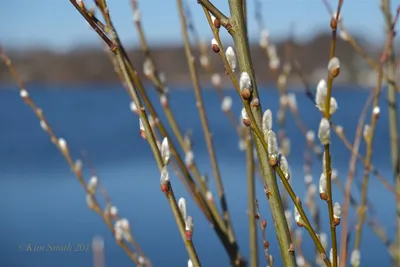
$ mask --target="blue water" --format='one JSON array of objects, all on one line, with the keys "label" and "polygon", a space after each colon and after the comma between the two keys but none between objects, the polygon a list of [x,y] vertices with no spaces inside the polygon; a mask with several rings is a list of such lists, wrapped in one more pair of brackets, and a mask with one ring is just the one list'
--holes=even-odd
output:
[{"label": "blue water", "polygon": [[[33,244],[42,245],[90,244],[94,235],[101,235],[105,238],[106,266],[130,266],[131,262],[114,240],[110,233],[98,216],[86,207],[84,192],[59,153],[39,125],[38,121],[32,112],[21,100],[17,91],[0,89],[0,265],[24,267],[77,266],[93,266],[91,252],[24,252],[19,249],[21,245]],[[166,200],[159,188],[159,174],[147,143],[139,135],[137,118],[129,112],[129,99],[123,89],[116,86],[103,91],[86,85],[75,90],[39,90],[37,86],[32,88],[31,95],[44,112],[57,135],[66,139],[74,157],[79,157],[82,150],[87,152],[102,182],[122,216],[130,220],[134,236],[155,266],[186,266],[188,257]],[[214,91],[205,91],[204,97],[232,217],[242,255],[248,256],[247,210],[245,155],[238,150],[238,139],[233,128],[220,109],[219,99]],[[175,176],[171,173],[176,195],[187,197],[189,213],[195,220],[194,243],[204,266],[228,266],[229,261],[217,237]],[[169,100],[182,130],[192,129],[193,134],[195,158],[202,172],[212,174],[194,100],[194,94],[190,91],[173,91]],[[339,104],[339,109],[333,118],[336,123],[342,125],[352,141],[359,114],[368,95],[366,92],[350,91],[344,89],[333,93]],[[292,142],[292,152],[288,158],[292,171],[292,185],[300,197],[305,195],[305,187],[303,181],[303,155],[306,145],[292,117],[289,114],[286,130]],[[391,237],[394,233],[395,217],[394,198],[375,177],[371,176],[369,197],[375,208],[382,224]],[[375,139],[373,162],[380,172],[392,182],[388,136],[387,108],[383,97],[380,117]],[[384,246],[368,227],[364,227],[362,251],[362,266],[388,266],[390,262],[388,254]],[[268,220],[267,237],[270,244],[270,253],[276,258],[276,266],[280,266],[278,248],[261,182],[257,179],[257,194],[263,215]],[[333,166],[338,169],[342,181],[347,177],[350,154],[335,135],[332,140]],[[300,112],[307,127],[316,130],[321,118],[311,103],[302,93],[296,93]],[[276,92],[263,90],[261,96],[262,106],[276,112],[278,107],[278,97]],[[310,239],[305,231],[303,249],[309,258],[313,255]],[[321,170],[319,161],[313,157],[313,174],[316,182]],[[233,91],[226,92],[234,98],[233,109],[237,115],[240,111],[239,102]],[[350,210],[350,229],[354,234],[355,211]],[[327,214],[323,211],[322,216],[324,231],[328,231]],[[338,191],[334,189],[335,200],[341,202],[343,198]],[[363,169],[358,165],[356,180],[360,181]],[[265,261],[260,250],[260,266],[266,266]],[[148,92],[157,104],[159,100],[153,92]],[[359,191],[353,186],[354,195],[359,197]],[[364,154],[364,143],[360,150]],[[212,177],[211,187],[215,188]],[[321,202],[321,209],[326,206]]]}]

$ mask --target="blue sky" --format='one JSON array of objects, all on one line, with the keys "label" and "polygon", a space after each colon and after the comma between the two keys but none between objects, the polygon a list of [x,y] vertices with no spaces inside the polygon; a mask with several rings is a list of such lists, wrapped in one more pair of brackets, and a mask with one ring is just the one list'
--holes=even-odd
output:
[{"label": "blue sky", "polygon": [[[97,36],[87,25],[81,16],[73,7],[68,0],[0,0],[1,5],[0,12],[0,41],[5,47],[26,48],[34,46],[44,46],[58,50],[66,50],[82,45],[95,44],[99,42]],[[264,21],[271,34],[272,39],[282,38],[288,34],[288,30],[291,24],[295,25],[295,35],[298,40],[306,39],[323,30],[329,30],[329,16],[321,0],[262,0]],[[142,13],[142,21],[148,38],[152,45],[181,42],[179,21],[175,0],[138,0]],[[374,40],[383,40],[384,35],[382,31],[383,23],[382,15],[379,8],[379,0],[345,0],[342,13],[346,27],[353,33],[360,33]],[[138,41],[137,35],[132,24],[132,16],[130,0],[109,0],[109,7],[117,29],[125,43],[129,45],[136,45]],[[205,20],[203,12],[196,0],[186,0],[190,7],[200,34],[205,38],[210,38],[211,34]],[[259,34],[255,21],[251,19],[254,13],[254,0],[248,0],[249,22],[249,37],[257,41]],[[224,12],[229,13],[228,0],[216,0],[211,1]],[[400,4],[400,0],[392,0],[393,11]],[[337,6],[337,0],[329,0],[333,6]],[[89,6],[91,1],[86,0]]]}]

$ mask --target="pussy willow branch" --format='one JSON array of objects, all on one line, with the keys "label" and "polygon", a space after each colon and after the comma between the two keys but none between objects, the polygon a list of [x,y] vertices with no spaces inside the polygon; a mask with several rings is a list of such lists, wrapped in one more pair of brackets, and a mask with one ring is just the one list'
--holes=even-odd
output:
[{"label": "pussy willow branch", "polygon": [[246,155],[247,175],[248,197],[248,206],[249,228],[249,236],[250,258],[250,267],[259,267],[258,258],[258,249],[257,232],[257,228],[255,214],[256,210],[255,203],[256,196],[255,195],[255,169],[253,149],[253,143],[249,133],[246,143]]},{"label": "pussy willow branch", "polygon": [[341,223],[342,227],[341,236],[340,266],[345,266],[346,261],[347,257],[347,248],[348,218],[348,208],[350,200],[351,188],[352,182],[354,178],[356,165],[356,156],[358,152],[361,140],[362,132],[368,109],[372,102],[374,98],[374,92],[372,91],[364,106],[359,119],[357,127],[354,141],[352,150],[352,154],[349,165],[349,171],[348,176],[346,181],[346,185],[344,203],[342,207],[342,213],[341,217],[342,217]]},{"label": "pussy willow branch", "polygon": [[[392,20],[391,8],[391,0],[381,0],[382,13],[383,13],[385,20],[386,32],[389,37],[387,59],[387,72],[389,77],[387,95],[389,115],[389,130],[391,153],[392,165],[395,183],[397,192],[400,193],[400,147],[398,133],[399,129],[397,100],[395,79],[396,77],[396,60],[394,48],[393,49],[394,29],[398,15],[396,15],[396,20]],[[396,232],[396,241],[397,251],[400,251],[400,200],[397,200],[396,211],[397,215]],[[397,265],[400,265],[400,253],[398,253],[397,257],[395,261]],[[400,12],[399,7],[397,12]]]},{"label": "pussy willow branch", "polygon": [[[366,147],[365,168],[363,180],[362,192],[362,196],[359,213],[359,221],[357,225],[355,241],[354,246],[354,250],[359,250],[360,246],[363,223],[365,218],[367,197],[367,192],[369,179],[369,167],[371,163],[372,157],[372,148],[375,132],[377,120],[377,116],[372,113],[371,116],[370,129],[368,135],[366,139]],[[383,66],[381,65],[379,72],[377,84],[375,91],[375,94],[373,104],[373,108],[378,106],[379,97],[381,92],[383,75]],[[359,267],[357,266],[353,264],[353,267]]]},{"label": "pussy willow branch", "polygon": [[[270,191],[269,203],[271,208],[271,211],[275,224],[276,231],[279,242],[283,263],[284,266],[295,266],[295,261],[294,254],[288,251],[291,243],[291,239],[289,230],[285,216],[283,207],[276,179],[275,173],[268,163],[268,155],[257,138],[252,137],[255,143],[260,163],[262,167],[264,182],[268,187]],[[235,26],[232,36],[237,50],[237,55],[241,72],[247,72],[251,78],[253,86],[253,91],[252,95],[253,99],[258,97],[257,85],[252,67],[251,55],[250,57],[248,42],[243,13],[243,9],[240,0],[230,0],[229,3],[232,20]],[[253,107],[250,111],[247,112],[251,119],[254,114],[256,126],[261,127],[261,105]],[[245,105],[246,110],[248,110],[249,105]]]},{"label": "pussy willow branch", "polygon": [[255,202],[256,212],[255,218],[259,221],[260,228],[261,230],[261,234],[263,242],[264,254],[267,261],[269,267],[273,267],[273,260],[272,256],[268,253],[269,243],[267,240],[266,235],[266,230],[267,224],[266,220],[262,220],[259,206],[258,201],[256,198],[254,201]]},{"label": "pussy willow branch", "polygon": [[[199,207],[205,212],[206,218],[210,221],[213,228],[220,239],[226,250],[230,255],[234,254],[237,249],[234,245],[236,244],[231,244],[227,238],[225,231],[220,225],[224,226],[223,224],[219,223],[218,216],[212,212],[216,209],[211,209],[204,198],[204,196],[200,193],[190,175],[180,156],[176,153],[177,157],[175,158],[182,172],[187,179],[189,185],[193,193],[196,197],[199,203]],[[147,106],[155,121],[159,122],[156,124],[163,136],[168,138],[171,146],[171,150],[174,148],[172,140],[169,136],[164,127],[161,121],[159,121],[154,109],[139,79],[138,90]],[[138,79],[137,72],[133,68],[125,52],[124,54],[127,65],[129,69],[129,74],[136,79]],[[111,49],[110,47],[110,51],[115,52]],[[124,52],[123,47],[121,52]],[[119,67],[116,68],[119,69]]]},{"label": "pussy willow branch", "polygon": [[[68,150],[63,149],[59,144],[58,139],[54,132],[43,113],[43,112],[35,103],[29,95],[24,98],[25,103],[29,106],[38,118],[46,127],[46,131],[50,137],[52,142],[60,152],[68,164],[70,168],[87,194],[89,194],[88,188],[82,173],[81,171],[76,170],[74,162]],[[18,85],[21,91],[27,90],[18,74],[13,65],[11,61],[0,47],[0,54],[3,60],[9,69],[11,73]],[[93,209],[104,221],[111,232],[114,233],[114,228],[110,218],[106,215],[100,207],[95,197],[92,197],[93,203]],[[123,249],[131,260],[138,266],[142,266],[139,261],[135,253],[132,252],[125,242],[121,241],[116,243]]]},{"label": "pussy willow branch", "polygon": [[[303,223],[310,236],[317,247],[327,267],[331,267],[331,263],[328,258],[319,238],[317,236],[307,216],[304,211],[299,197],[295,193],[292,188],[289,182],[278,165],[273,166],[273,167],[279,177],[297,209],[299,211]],[[260,131],[252,127],[252,130],[260,141],[264,149],[266,150],[268,149],[267,144],[264,139]]]},{"label": "pussy willow branch", "polygon": [[[183,151],[187,154],[191,149],[186,144],[183,135],[172,111],[168,103],[163,105],[162,104],[164,112],[173,132],[177,139]],[[144,34],[140,21],[136,21],[135,25],[140,37],[141,45],[144,52],[147,58],[151,63],[154,67],[155,71],[156,67]],[[201,194],[205,197],[208,191],[207,185],[201,177],[200,173],[195,163],[194,162],[190,168],[199,186]],[[151,80],[158,89],[157,91],[160,97],[162,96],[163,92],[165,92],[165,87],[161,81],[156,71],[152,75]],[[216,208],[216,204],[211,204],[213,205],[208,205],[210,210],[212,211],[214,217],[222,230],[226,232],[226,227],[222,220],[221,216]],[[175,157],[178,157],[178,163],[181,168],[185,168],[185,172],[189,174],[180,157],[174,143],[171,143],[170,147],[172,152]],[[151,106],[151,113],[155,114],[155,111],[152,107],[149,99],[148,101],[147,93],[144,91],[142,94],[145,101],[147,107]],[[136,0],[132,0],[132,6],[135,13],[139,11]],[[159,127],[163,135],[167,133],[162,124],[160,122]],[[214,200],[210,200],[204,204],[206,204],[211,201],[214,202]]]},{"label": "pussy willow branch", "polygon": [[[138,87],[143,87],[141,82],[136,75],[130,76],[128,69],[125,54],[110,17],[108,8],[105,0],[100,0],[95,2],[102,13],[105,20],[114,44],[117,45],[113,52],[114,52],[126,85],[129,89],[129,93],[139,110],[139,115],[142,120],[145,130],[146,138],[152,150],[160,172],[162,171],[164,164],[153,133],[143,106],[139,96],[135,88]],[[195,266],[200,266],[194,246],[191,240],[186,240],[185,235],[185,224],[183,221],[182,216],[176,214],[176,209],[178,209],[175,199],[173,199],[173,192],[169,183],[168,185],[171,193],[166,195],[169,203],[172,210],[178,227],[189,255],[192,261]],[[130,64],[131,69],[136,73],[132,65]],[[80,10],[80,6],[74,6]],[[85,15],[84,19],[88,19]]]},{"label": "pussy willow branch", "polygon": [[198,0],[196,1],[204,7],[220,21],[221,25],[225,28],[232,34],[232,26],[229,18],[225,15],[216,7],[208,0]]},{"label": "pussy willow branch", "polygon": [[[184,42],[185,52],[187,59],[190,73],[196,97],[197,105],[199,111],[201,122],[205,137],[207,148],[210,158],[215,180],[216,180],[219,197],[225,220],[229,238],[232,244],[236,244],[236,240],[234,234],[224,190],[221,177],[220,172],[215,153],[215,149],[212,141],[211,134],[206,115],[203,102],[200,85],[198,80],[196,67],[194,58],[191,51],[190,43],[188,35],[185,15],[183,9],[182,0],[177,0],[177,3],[180,16],[181,24],[181,31],[183,36]],[[235,266],[239,266],[242,264],[242,260],[238,250],[237,249],[235,257],[232,262]]]},{"label": "pussy willow branch", "polygon": [[[301,79],[306,91],[305,92],[308,99],[315,105],[315,97],[311,90],[310,84],[305,75],[301,70],[301,66],[298,61],[293,60],[294,71]],[[344,133],[338,132],[337,127],[331,119],[331,126],[336,134],[344,144],[349,151],[365,166],[365,160],[363,156],[359,154],[358,149],[354,150],[352,145]],[[395,188],[388,182],[386,178],[382,176],[378,170],[371,164],[369,168],[371,173],[382,182],[382,183],[388,190],[394,194],[396,198],[400,199],[400,193],[397,193]],[[304,134],[308,131],[301,119],[298,113],[292,111],[294,109],[290,109],[297,123],[299,128]],[[319,153],[316,158],[321,159]],[[314,149],[316,144],[313,142]],[[372,102],[372,97],[370,101]]]},{"label": "pussy willow branch", "polygon": [[[369,64],[371,68],[375,70],[377,72],[379,72],[380,64],[374,61],[357,42],[355,39],[344,26],[342,21],[340,19],[338,22],[339,29],[344,32],[346,36],[346,40],[354,49],[360,56],[363,59]],[[389,83],[394,83],[394,84],[397,89],[397,91],[400,91],[400,89],[395,83],[395,79],[390,79],[387,73],[383,73],[385,80]],[[333,13],[333,12],[332,8],[328,0],[323,0],[323,4],[324,3],[331,17]],[[399,14],[399,11],[396,13]]]},{"label": "pussy willow branch", "polygon": [[[326,201],[328,206],[329,218],[331,234],[332,252],[333,256],[333,267],[337,267],[338,262],[337,257],[337,249],[336,230],[336,226],[334,225],[333,208],[332,202],[333,197],[332,193],[331,172],[331,164],[330,143],[324,145],[325,153],[325,157],[326,167],[325,165],[327,184],[327,190],[328,198]],[[332,38],[330,52],[330,59],[334,58],[335,56],[336,40],[337,22],[339,18],[342,5],[343,5],[343,0],[338,0],[338,6],[337,11],[336,18],[331,18]],[[332,86],[334,77],[328,70],[327,93],[325,103],[330,103]],[[330,122],[330,105],[326,104],[324,113],[324,117]]]},{"label": "pussy willow branch", "polygon": [[[225,55],[223,51],[223,47],[216,28],[212,24],[210,16],[207,10],[205,9],[204,8],[205,14],[209,22],[210,26],[213,31],[215,37],[220,48],[220,53],[221,57],[225,64],[225,68],[227,69],[236,90],[239,94],[240,95],[239,91],[239,87],[237,83],[236,79],[228,63]],[[245,108],[248,113],[253,126],[252,128],[256,135],[260,141],[263,150],[267,152],[267,145],[264,140],[262,136],[261,132],[257,126],[256,122],[250,107],[249,103],[245,101],[241,98],[242,101]],[[312,226],[308,223],[308,229],[313,232]],[[291,247],[289,243],[289,247],[285,248],[287,249],[288,253],[293,253],[288,249]],[[321,253],[325,253],[323,250],[322,245],[318,246],[322,249]],[[329,261],[326,256],[326,254],[323,255],[325,255],[325,259],[329,264]],[[320,243],[319,239],[317,237],[317,242],[319,242]],[[306,216],[304,212],[302,216]],[[287,222],[285,218],[285,220],[287,226]]]}]

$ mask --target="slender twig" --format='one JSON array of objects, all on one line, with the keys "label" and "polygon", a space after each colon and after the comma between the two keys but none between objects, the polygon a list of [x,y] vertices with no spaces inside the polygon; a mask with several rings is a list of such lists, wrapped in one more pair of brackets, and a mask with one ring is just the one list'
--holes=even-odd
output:
[{"label": "slender twig", "polygon": [[216,7],[208,0],[197,0],[199,4],[200,4],[204,7],[220,21],[221,25],[227,29],[229,33],[233,34],[232,26],[229,18],[225,15]]},{"label": "slender twig", "polygon": [[[331,164],[330,143],[324,145],[325,153],[325,168],[327,183],[327,189],[328,199],[326,200],[328,208],[330,225],[331,236],[333,263],[333,267],[337,267],[338,262],[337,253],[336,227],[334,224],[333,204],[332,206],[333,201],[331,177],[332,172],[331,168]],[[336,16],[331,18],[332,38],[330,50],[330,59],[335,58],[336,39],[337,23],[339,19],[340,13],[341,8],[343,4],[343,0],[338,0],[338,6]],[[328,71],[327,91],[325,103],[330,103],[332,86],[334,77],[330,71]],[[324,117],[330,122],[330,104],[325,104]]]},{"label": "slender twig", "polygon": [[[302,204],[299,197],[295,193],[292,188],[288,180],[285,176],[281,169],[279,165],[274,165],[273,168],[275,170],[292,200],[294,204],[299,212],[302,220],[303,225],[306,229],[313,240],[319,251],[326,265],[329,267],[332,265],[328,258],[325,251],[310,222],[308,218],[303,209]],[[253,127],[252,126],[252,130],[260,141],[264,149],[268,151],[268,147],[260,131]]]},{"label": "slender twig", "polygon": [[[356,235],[354,245],[354,250],[359,251],[360,246],[363,223],[365,219],[366,208],[367,196],[367,192],[369,179],[369,167],[371,163],[372,157],[372,146],[375,133],[376,126],[377,120],[377,115],[372,112],[370,126],[367,136],[364,136],[367,147],[366,149],[365,166],[362,189],[362,197],[359,212],[359,221],[357,225]],[[383,66],[381,65],[378,78],[377,84],[374,95],[373,108],[378,107],[378,103],[382,86],[383,72]],[[353,267],[357,267],[356,263],[353,263]]]},{"label": "slender twig", "polygon": [[[156,67],[141,24],[140,20],[136,18],[135,25],[140,37],[141,45],[143,51],[154,69],[150,79],[153,82],[157,89],[160,99],[165,98],[162,104],[164,112],[174,134],[182,150],[186,153],[191,153],[191,148],[186,145],[183,135],[172,111],[168,103],[165,86],[158,75]],[[190,168],[199,186],[201,194],[205,197],[207,195],[208,189],[206,184],[203,180],[195,162],[190,165]],[[176,159],[179,166],[186,175],[184,176],[190,176],[189,171],[184,164],[182,159],[179,154],[174,143],[171,141],[170,147],[172,153]],[[220,227],[224,232],[226,227],[222,222],[222,218],[217,209],[216,210],[216,205],[213,204],[208,206]],[[146,105],[149,109],[149,111],[154,117],[156,113],[149,99],[145,90],[139,90]],[[162,123],[158,122],[158,127],[163,136],[165,136],[170,140],[169,136]],[[134,13],[140,12],[136,0],[132,0],[132,6]],[[214,200],[208,200],[208,202],[214,202]],[[192,179],[188,177],[189,180]]]},{"label": "slender twig", "polygon": [[249,227],[249,234],[250,256],[250,267],[259,267],[258,260],[258,249],[256,221],[255,215],[256,209],[254,199],[255,201],[255,168],[254,163],[253,144],[252,140],[249,135],[246,142],[246,154],[247,174],[248,196],[248,205]]},{"label": "slender twig", "polygon": [[272,255],[270,255],[268,251],[269,247],[269,242],[267,241],[266,234],[266,230],[267,224],[266,220],[262,220],[259,206],[258,201],[257,199],[254,200],[255,204],[256,211],[257,213],[255,215],[256,220],[258,220],[260,225],[262,238],[263,242],[264,254],[266,259],[268,263],[268,266],[272,267],[273,266],[273,262]]},{"label": "slender twig", "polygon": [[[47,120],[43,112],[35,103],[33,99],[29,96],[28,92],[21,79],[18,73],[15,69],[12,62],[0,47],[0,54],[3,60],[9,69],[12,75],[19,86],[21,95],[24,101],[32,110],[38,118],[42,127],[45,131],[50,137],[51,141],[56,147],[60,152],[68,164],[71,170],[77,178],[79,182],[85,191],[90,197],[92,206],[90,208],[98,214],[104,221],[111,232],[114,233],[114,227],[109,216],[106,215],[100,207],[98,202],[93,194],[89,190],[84,178],[82,171],[76,168],[75,163],[70,154],[70,152],[65,142],[63,146],[59,140],[64,140],[57,137]],[[118,242],[118,244],[126,253],[131,260],[138,266],[142,266],[138,259],[137,255],[130,249],[124,241]]]},{"label": "slender twig", "polygon": [[[399,125],[397,101],[395,77],[396,79],[396,59],[393,44],[394,46],[395,25],[399,17],[400,7],[397,8],[397,13],[394,20],[392,20],[391,7],[391,0],[381,0],[381,8],[385,19],[386,33],[388,37],[387,50],[387,63],[388,85],[387,95],[389,115],[389,132],[391,152],[391,156],[393,172],[396,190],[396,192],[400,193],[400,146],[398,134]],[[396,221],[396,249],[400,252],[400,201],[398,198],[396,205],[397,220]],[[395,261],[395,265],[400,265],[400,253],[398,252]]]},{"label": "slender twig", "polygon": [[[380,64],[374,61],[349,32],[345,27],[341,19],[338,22],[339,29],[343,32],[345,40],[345,41],[350,42],[349,43],[359,55],[359,56],[367,62],[370,66],[373,69],[377,72],[379,72]],[[400,92],[400,88],[395,84],[395,79],[390,78],[388,74],[383,72],[383,76],[388,83],[394,83],[394,85],[397,89],[396,90]],[[323,0],[323,2],[330,16],[333,14],[331,5],[330,4],[328,0]],[[394,23],[397,21],[399,12],[399,9],[398,9]]]},{"label": "slender twig", "polygon": [[[284,266],[295,266],[295,261],[294,254],[288,251],[291,243],[291,239],[289,230],[285,216],[283,207],[276,179],[275,173],[268,163],[268,153],[262,146],[259,140],[253,136],[253,139],[255,143],[258,156],[262,169],[264,181],[264,185],[270,189],[269,200],[272,215],[275,222],[276,233],[279,241],[280,249]],[[229,3],[232,20],[235,24],[234,33],[232,35],[237,51],[237,55],[241,72],[247,72],[252,81],[253,86],[252,99],[258,98],[258,94],[257,85],[252,67],[251,57],[249,51],[248,41],[245,26],[241,1],[235,0],[230,0]],[[261,105],[253,106],[250,110],[250,106],[248,103],[245,107],[250,118],[253,117],[253,112],[255,119],[253,122],[257,127],[261,127]]]},{"label": "slender twig", "polygon": [[[177,0],[177,3],[180,16],[181,24],[181,31],[183,36],[184,42],[185,52],[189,67],[190,74],[194,89],[196,97],[196,104],[198,109],[203,130],[205,137],[207,149],[209,154],[212,167],[217,186],[219,197],[221,204],[228,233],[229,238],[232,244],[236,243],[227,203],[221,177],[219,168],[216,157],[215,150],[212,140],[211,136],[211,132],[208,123],[201,91],[196,69],[195,62],[191,49],[188,34],[186,20],[185,15],[183,9],[182,0]],[[233,264],[236,266],[243,264],[239,251],[236,251],[235,258],[231,259]]]}]

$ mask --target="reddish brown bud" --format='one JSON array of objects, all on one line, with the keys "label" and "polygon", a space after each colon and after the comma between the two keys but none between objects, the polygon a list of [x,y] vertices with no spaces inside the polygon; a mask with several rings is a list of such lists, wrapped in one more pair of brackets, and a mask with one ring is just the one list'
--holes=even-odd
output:
[{"label": "reddish brown bud", "polygon": [[330,24],[332,30],[336,30],[337,28],[337,23],[336,18],[332,17]]},{"label": "reddish brown bud", "polygon": [[340,218],[334,218],[333,222],[333,226],[335,226],[335,227],[339,225],[340,223]]},{"label": "reddish brown bud", "polygon": [[216,28],[219,29],[221,26],[221,24],[219,20],[218,19],[214,19],[213,23]]},{"label": "reddish brown bud", "polygon": [[167,183],[162,183],[161,186],[161,190],[163,193],[167,193],[169,191],[169,187]]},{"label": "reddish brown bud", "polygon": [[325,193],[320,193],[320,198],[323,200],[327,201],[328,199],[328,195]]},{"label": "reddish brown bud", "polygon": [[268,241],[264,241],[263,243],[264,249],[270,248],[269,247],[269,242]]},{"label": "reddish brown bud", "polygon": [[192,236],[193,232],[190,230],[186,230],[185,233],[186,240],[192,240]]},{"label": "reddish brown bud", "polygon": [[220,51],[220,49],[218,45],[217,44],[213,44],[212,46],[212,50],[216,53],[219,53]]},{"label": "reddish brown bud", "polygon": [[262,229],[265,229],[267,225],[267,224],[266,220],[263,220],[261,224]]},{"label": "reddish brown bud", "polygon": [[243,89],[241,92],[241,96],[244,97],[242,98],[246,100],[250,99],[251,95],[251,90],[247,88]]}]

